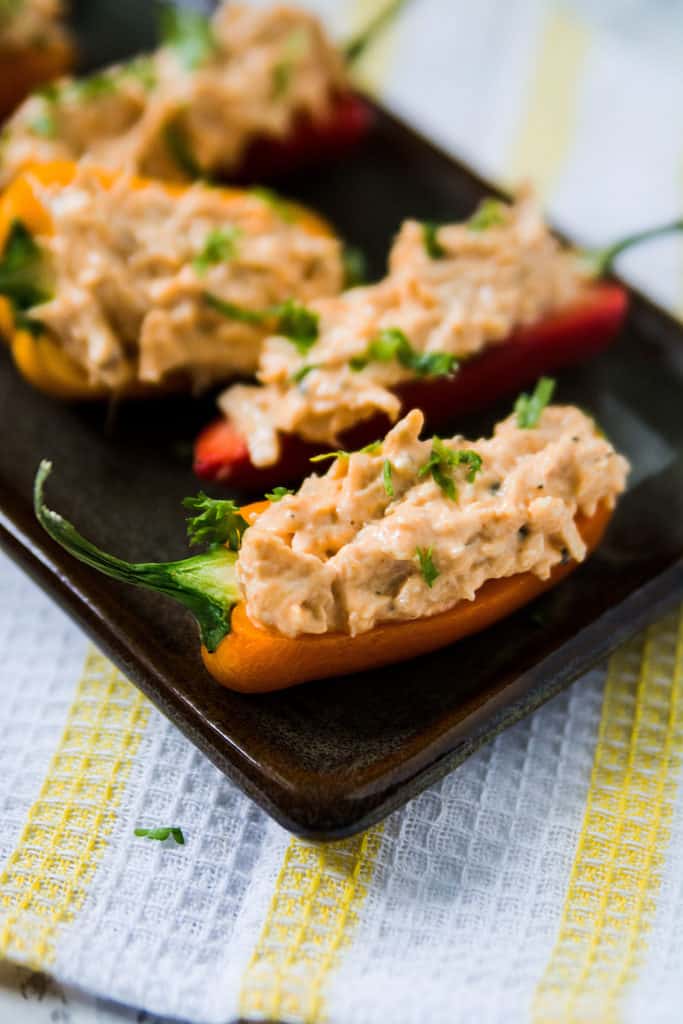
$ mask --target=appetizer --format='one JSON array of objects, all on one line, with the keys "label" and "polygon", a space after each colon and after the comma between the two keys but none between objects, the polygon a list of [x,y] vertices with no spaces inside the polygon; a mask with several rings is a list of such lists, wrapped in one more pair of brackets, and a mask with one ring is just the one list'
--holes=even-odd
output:
[{"label": "appetizer", "polygon": [[561,246],[546,226],[532,194],[526,191],[511,204],[487,198],[466,223],[443,225],[406,221],[391,251],[388,276],[382,282],[312,302],[311,309],[318,319],[318,333],[306,352],[274,334],[263,346],[255,385],[236,384],[218,399],[223,418],[205,429],[195,445],[195,470],[200,477],[257,488],[302,478],[310,456],[324,447],[357,448],[385,432],[407,409],[421,408],[430,430],[439,430],[459,415],[485,406],[493,400],[527,385],[541,375],[581,361],[605,348],[616,335],[626,313],[627,295],[621,286],[599,280],[617,253],[641,239],[681,227],[675,224],[644,232],[599,252],[581,254]]},{"label": "appetizer", "polygon": [[[6,125],[0,159],[0,183],[7,182],[26,165],[45,160],[78,159],[87,154],[99,166],[170,180],[247,176],[252,178],[286,169],[310,158],[339,153],[364,136],[370,124],[370,108],[352,92],[344,56],[327,37],[319,20],[301,9],[280,4],[265,10],[225,0],[210,19],[195,11],[165,6],[162,19],[163,45],[153,53],[82,79],[62,79],[29,98]],[[353,60],[404,0],[394,0],[346,50]]]},{"label": "appetizer", "polygon": [[174,186],[95,169],[88,164],[54,163],[35,166],[18,176],[0,200],[0,326],[10,341],[13,357],[22,374],[37,388],[62,398],[90,398],[182,388],[200,389],[234,375],[254,373],[264,337],[275,328],[297,343],[310,335],[311,323],[305,302],[341,290],[344,274],[340,245],[325,222],[306,210],[262,190],[215,189],[204,185]]},{"label": "appetizer", "polygon": [[70,38],[62,22],[64,5],[58,0],[0,0],[0,111],[0,118],[5,118],[30,91],[41,84],[66,73],[73,62],[74,52]]},{"label": "appetizer", "polygon": [[47,532],[78,559],[119,580],[162,592],[189,607],[200,626],[204,664],[218,683],[243,692],[264,692],[323,677],[361,671],[429,652],[478,631],[531,600],[575,568],[599,543],[626,478],[628,465],[585,413],[572,406],[547,406],[554,382],[542,379],[533,394],[519,396],[513,415],[498,424],[491,438],[472,441],[461,438],[419,440],[424,418],[418,410],[410,411],[383,439],[356,452],[330,452],[331,465],[324,476],[311,475],[295,493],[278,486],[263,503],[240,509],[230,500],[215,500],[201,494],[184,502],[192,514],[187,527],[191,543],[209,543],[208,551],[180,562],[131,564],[102,552],[44,504],[43,489],[51,464],[42,462],[35,484],[35,512]]}]

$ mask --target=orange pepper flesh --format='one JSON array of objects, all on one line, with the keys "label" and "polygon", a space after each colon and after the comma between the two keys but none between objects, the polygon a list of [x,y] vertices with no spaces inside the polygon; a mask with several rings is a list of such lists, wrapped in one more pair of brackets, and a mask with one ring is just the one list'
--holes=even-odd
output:
[{"label": "orange pepper flesh", "polygon": [[[10,303],[0,296],[0,335],[8,341],[14,362],[24,378],[34,387],[54,397],[69,400],[92,400],[105,398],[111,393],[108,389],[91,382],[86,373],[60,346],[57,340],[47,332],[37,335],[15,327]],[[73,181],[78,169],[77,164],[70,161],[55,161],[26,168],[10,185],[0,199],[0,251],[3,249],[13,222],[19,219],[33,235],[52,235],[54,228],[49,212],[41,203],[33,187],[33,181],[45,186],[67,186]],[[302,205],[283,200],[303,230],[313,235],[332,235],[332,229],[324,219]],[[170,380],[163,387],[135,383],[126,390],[126,395],[142,397],[180,389],[182,382]],[[156,183],[172,195],[179,195],[190,186],[164,183],[136,177],[130,180],[132,188],[143,188]],[[239,203],[246,194],[243,189],[225,187],[220,189],[221,196]],[[97,175],[104,187],[111,187],[116,179],[116,173],[98,169]]]},{"label": "orange pepper flesh", "polygon": [[70,70],[74,62],[75,55],[74,48],[68,36],[65,34],[54,39],[49,46],[20,49],[0,49],[0,67],[2,71],[0,78],[0,119],[7,117],[34,88],[61,76]]},{"label": "orange pepper flesh", "polygon": [[[386,623],[354,637],[339,633],[290,637],[256,625],[249,619],[243,601],[233,609],[231,631],[212,653],[203,646],[202,657],[206,668],[216,681],[227,688],[246,693],[262,693],[282,689],[308,681],[349,674],[406,660],[438,649],[484,629],[532,601],[577,568],[578,563],[571,561],[564,565],[557,565],[545,581],[528,572],[485,582],[472,601],[463,600],[443,613],[411,621]],[[590,553],[599,545],[611,517],[611,510],[603,503],[591,517],[577,515],[576,525]],[[248,522],[263,510],[264,502],[242,509]]]}]

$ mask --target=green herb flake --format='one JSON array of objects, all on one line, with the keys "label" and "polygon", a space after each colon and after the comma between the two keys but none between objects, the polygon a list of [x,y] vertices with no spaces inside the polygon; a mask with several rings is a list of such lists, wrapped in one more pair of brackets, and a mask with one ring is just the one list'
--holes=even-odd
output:
[{"label": "green herb flake", "polygon": [[440,228],[439,224],[433,221],[426,221],[422,223],[423,243],[428,256],[432,259],[436,260],[444,258],[447,254],[445,249],[438,240],[438,232]]},{"label": "green herb flake", "polygon": [[216,53],[217,45],[213,33],[210,19],[202,13],[186,7],[176,7],[167,5],[162,8],[160,15],[160,33],[163,45],[167,46],[174,50],[184,67],[189,70],[193,70],[204,64]]},{"label": "green herb flake", "polygon": [[376,440],[361,448],[355,453],[349,453],[352,454],[375,454],[381,450],[382,444],[382,440]]},{"label": "green herb flake", "polygon": [[477,209],[467,222],[467,226],[470,231],[477,232],[485,231],[492,227],[500,226],[505,223],[505,204],[499,200],[489,197],[481,201]]},{"label": "green herb flake", "polygon": [[141,837],[159,841],[165,841],[171,836],[177,845],[185,845],[185,839],[181,828],[177,827],[164,827],[151,829],[139,828],[134,829],[134,833],[137,837]]},{"label": "green herb flake", "polygon": [[185,131],[180,120],[177,115],[163,126],[163,138],[167,151],[177,168],[186,176],[192,180],[204,177],[204,173],[193,153]]},{"label": "green herb flake", "polygon": [[395,498],[395,493],[392,476],[392,464],[387,458],[383,464],[383,468],[382,472],[384,488],[387,495],[391,498]]},{"label": "green herb flake", "polygon": [[416,547],[416,556],[418,560],[420,571],[427,586],[431,589],[435,581],[440,574],[433,561],[433,546],[426,548]]},{"label": "green herb flake", "polygon": [[57,121],[54,113],[51,109],[47,108],[29,122],[28,127],[31,133],[38,137],[46,139],[53,139],[57,136],[58,130]]},{"label": "green herb flake", "polygon": [[156,67],[152,56],[141,55],[125,63],[119,68],[119,74],[121,79],[132,78],[139,82],[146,91],[150,91],[156,87],[158,81]]},{"label": "green herb flake", "polygon": [[342,259],[344,274],[344,286],[346,290],[363,284],[367,281],[368,272],[367,267],[367,260],[364,252],[356,246],[347,245],[343,247],[342,255]]},{"label": "green herb flake", "polygon": [[311,457],[309,461],[315,463],[330,459],[348,459],[351,455],[358,454],[375,454],[381,450],[382,440],[375,440],[354,452],[350,452],[345,450],[338,450],[319,454]]},{"label": "green herb flake", "polygon": [[455,357],[447,353],[421,353],[414,350],[404,332],[398,328],[385,328],[370,342],[364,355],[351,358],[349,364],[352,370],[359,372],[371,362],[390,362],[395,360],[420,377],[436,377],[449,376],[456,372],[459,364]]},{"label": "green herb flake", "polygon": [[305,364],[292,374],[291,379],[293,383],[300,383],[313,371],[318,368],[316,364]]},{"label": "green herb flake", "polygon": [[266,204],[284,221],[288,223],[294,222],[296,218],[296,214],[291,204],[272,189],[262,186],[254,186],[249,190],[251,195],[257,198]]},{"label": "green herb flake", "polygon": [[275,486],[272,492],[266,493],[265,498],[272,503],[281,501],[285,497],[294,493],[292,489],[287,488],[283,486]]},{"label": "green herb flake", "polygon": [[272,87],[272,99],[279,99],[285,96],[289,90],[293,75],[296,69],[296,65],[307,53],[310,48],[310,36],[307,27],[300,27],[291,31],[285,39],[282,48],[282,58],[275,66],[273,70]]},{"label": "green herb flake", "polygon": [[111,95],[117,91],[117,82],[115,76],[109,72],[103,72],[76,79],[67,86],[67,92],[78,100],[86,102],[98,99],[103,96]]},{"label": "green herb flake", "polygon": [[520,394],[516,401],[514,408],[517,421],[517,426],[521,429],[531,429],[537,426],[543,411],[552,399],[557,382],[553,378],[541,377],[538,381],[532,394],[524,393]]},{"label": "green herb flake", "polygon": [[332,459],[348,459],[351,453],[343,450],[336,450],[311,456],[309,460],[312,463],[316,463]]},{"label": "green herb flake", "polygon": [[319,331],[319,315],[293,299],[289,299],[273,310],[277,317],[277,331],[291,341],[301,354],[305,354],[317,340]]},{"label": "green herb flake", "polygon": [[239,551],[242,536],[249,525],[242,516],[236,503],[229,499],[212,499],[201,491],[197,496],[185,498],[182,503],[184,508],[194,513],[187,521],[187,532],[190,545],[205,544],[211,547],[226,546],[233,551]]},{"label": "green herb flake", "polygon": [[268,314],[261,311],[251,310],[222,299],[215,295],[209,292],[203,292],[203,300],[215,311],[226,318],[254,325],[262,325],[267,318]]},{"label": "green herb flake", "polygon": [[430,474],[441,490],[450,499],[456,502],[458,494],[457,489],[453,476],[454,469],[461,464],[468,467],[466,477],[467,483],[473,483],[483,464],[481,456],[476,451],[463,449],[455,450],[448,447],[436,434],[432,439],[432,447],[429,459],[421,468],[418,473],[418,477],[422,478]]},{"label": "green herb flake", "polygon": [[237,254],[238,242],[242,234],[241,230],[232,224],[224,228],[216,228],[209,233],[201,250],[192,262],[195,271],[201,276],[205,274],[210,267],[220,263],[227,262],[235,259]]},{"label": "green herb flake", "polygon": [[50,296],[45,278],[44,255],[31,233],[20,219],[15,219],[11,224],[0,260],[0,293],[10,301],[15,312],[23,312],[48,300]]}]

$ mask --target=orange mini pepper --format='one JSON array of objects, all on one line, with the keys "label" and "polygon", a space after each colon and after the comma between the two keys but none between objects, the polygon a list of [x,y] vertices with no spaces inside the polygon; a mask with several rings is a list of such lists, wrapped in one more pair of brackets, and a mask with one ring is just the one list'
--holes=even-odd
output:
[{"label": "orange mini pepper", "polygon": [[[0,334],[8,343],[15,363],[24,378],[37,389],[57,398],[81,400],[106,398],[110,392],[106,387],[91,382],[83,368],[67,354],[49,331],[35,332],[27,329],[16,318],[11,301],[0,293]],[[35,186],[68,186],[78,174],[78,165],[70,161],[54,161],[29,167],[13,180],[0,199],[0,252],[4,251],[13,227],[20,223],[30,236],[50,236],[54,229],[50,213],[40,199]],[[291,217],[305,231],[313,235],[332,235],[332,228],[323,218],[300,204],[285,200],[278,200]],[[135,176],[131,181],[131,188],[142,189],[153,184],[164,189],[171,195],[178,196],[190,186],[157,182]],[[164,387],[135,383],[126,391],[127,395],[143,396],[163,390],[178,390],[181,385],[175,380],[170,380]],[[240,202],[247,193],[243,189],[224,187],[219,192],[228,201]],[[97,176],[104,187],[111,187],[117,178],[116,172],[97,170]]]},{"label": "orange mini pepper", "polygon": [[[288,637],[252,622],[239,592],[235,568],[241,533],[269,505],[265,501],[239,509],[226,500],[225,543],[218,544],[204,554],[171,563],[128,563],[106,554],[82,537],[70,523],[44,505],[43,486],[51,466],[43,461],[35,482],[35,512],[50,536],[81,561],[118,580],[159,591],[178,600],[192,611],[201,628],[203,662],[214,679],[227,688],[246,693],[264,693],[339,674],[350,674],[406,660],[440,648],[482,630],[538,597],[578,567],[576,560],[557,565],[545,581],[530,572],[484,582],[473,601],[462,600],[443,613],[412,620],[382,624],[356,636],[340,633]],[[604,502],[591,517],[579,514],[575,522],[590,554],[599,544],[612,514]],[[190,507],[211,509],[211,500],[201,496],[186,502]],[[201,527],[195,533],[195,539],[202,539]]]}]

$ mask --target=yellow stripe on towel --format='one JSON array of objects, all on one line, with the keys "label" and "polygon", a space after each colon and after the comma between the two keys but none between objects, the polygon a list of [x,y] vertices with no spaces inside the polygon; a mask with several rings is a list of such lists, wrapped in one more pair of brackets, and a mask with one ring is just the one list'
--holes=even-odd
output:
[{"label": "yellow stripe on towel", "polygon": [[39,969],[53,962],[59,929],[70,922],[82,906],[116,820],[116,812],[149,716],[150,704],[98,651],[90,650],[63,733],[40,792],[28,815],[26,825],[0,876],[0,955]]},{"label": "yellow stripe on towel", "polygon": [[577,121],[578,93],[581,73],[590,42],[590,33],[584,24],[574,14],[550,9],[541,36],[538,54],[524,117],[509,161],[507,179],[514,188],[524,179],[531,178],[542,197],[547,197],[562,170],[572,145]]},{"label": "yellow stripe on towel", "polygon": [[586,810],[574,862],[557,942],[535,996],[533,1019],[538,1024],[565,1024],[589,1021],[611,1024],[619,1020],[620,1001],[628,984],[634,980],[643,957],[661,883],[661,871],[668,840],[683,751],[683,613],[676,612],[621,649],[611,658]]},{"label": "yellow stripe on towel", "polygon": [[350,939],[371,881],[381,838],[381,828],[375,828],[361,835],[340,842],[323,845],[292,839],[286,851],[264,926],[243,979],[239,1012],[246,1017],[255,1014],[265,1019],[294,1021],[309,1024],[322,1020],[325,983],[339,958],[341,949]]}]

